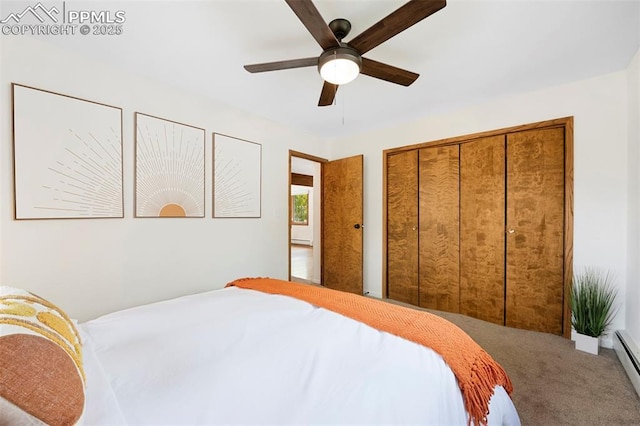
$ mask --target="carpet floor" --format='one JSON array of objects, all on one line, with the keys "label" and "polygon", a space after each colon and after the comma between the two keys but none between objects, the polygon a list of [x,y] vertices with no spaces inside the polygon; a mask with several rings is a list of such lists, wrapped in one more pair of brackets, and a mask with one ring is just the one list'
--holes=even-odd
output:
[{"label": "carpet floor", "polygon": [[[427,310],[456,324],[468,334],[502,365],[509,375],[514,386],[512,398],[520,416],[523,425],[640,425],[640,400],[613,349],[601,348],[598,356],[575,350],[573,342],[560,336],[505,327],[457,314]],[[391,302],[414,308],[413,306],[387,300]]]}]

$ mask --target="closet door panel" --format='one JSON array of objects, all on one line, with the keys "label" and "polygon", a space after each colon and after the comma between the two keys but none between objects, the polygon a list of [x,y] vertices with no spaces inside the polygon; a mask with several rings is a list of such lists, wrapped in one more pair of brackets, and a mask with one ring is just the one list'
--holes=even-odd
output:
[{"label": "closet door panel", "polygon": [[498,324],[504,324],[505,266],[505,135],[501,135],[476,140],[460,145],[460,313]]},{"label": "closet door panel", "polygon": [[459,312],[459,145],[446,146],[420,149],[419,154],[419,273],[420,306],[450,312]]},{"label": "closet door panel", "polygon": [[507,142],[507,263],[506,310],[506,326],[557,334],[561,334],[563,322],[564,262],[564,128],[534,130],[509,134]]},{"label": "closet door panel", "polygon": [[391,299],[417,305],[419,304],[418,285],[418,154],[417,149],[393,154],[387,157],[387,295]]}]

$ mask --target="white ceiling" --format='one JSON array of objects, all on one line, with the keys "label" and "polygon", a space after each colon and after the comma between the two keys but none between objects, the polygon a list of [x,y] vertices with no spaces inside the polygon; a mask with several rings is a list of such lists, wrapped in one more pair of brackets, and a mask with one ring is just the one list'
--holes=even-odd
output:
[{"label": "white ceiling", "polygon": [[[233,105],[254,114],[327,138],[340,137],[509,95],[625,69],[640,45],[640,0],[625,1],[517,0],[492,1],[482,0],[449,0],[445,8],[367,53],[365,57],[419,73],[421,77],[408,88],[361,75],[353,82],[339,88],[334,106],[317,108],[322,81],[315,67],[255,74],[244,71],[242,65],[320,55],[322,50],[283,0],[214,0],[210,1],[117,1],[66,2],[68,8],[82,4],[85,9],[125,10],[124,34],[119,36],[51,37],[46,39],[64,47],[180,88]],[[341,16],[351,21],[353,29],[346,42],[402,5],[404,0],[316,0],[315,4],[326,22]],[[9,2],[3,2],[3,15]]]}]

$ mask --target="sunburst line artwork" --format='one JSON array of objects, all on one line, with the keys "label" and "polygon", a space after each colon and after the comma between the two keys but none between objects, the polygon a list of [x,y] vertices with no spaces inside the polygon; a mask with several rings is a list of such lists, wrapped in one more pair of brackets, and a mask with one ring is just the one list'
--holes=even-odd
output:
[{"label": "sunburst line artwork", "polygon": [[16,219],[123,217],[122,174],[122,109],[68,96],[20,85],[14,84],[14,144]]},{"label": "sunburst line artwork", "polygon": [[136,217],[204,217],[204,144],[205,130],[194,127],[136,112]]},{"label": "sunburst line artwork", "polygon": [[214,217],[261,217],[261,145],[254,143],[214,133]]},{"label": "sunburst line artwork", "polygon": [[[218,212],[225,212],[239,214],[250,212],[249,204],[251,200],[251,195],[245,188],[248,182],[242,177],[238,163],[233,160],[228,160],[223,164],[218,163],[215,176],[217,184],[216,187],[217,194],[216,199],[217,208]],[[220,156],[221,149],[217,152]]]}]

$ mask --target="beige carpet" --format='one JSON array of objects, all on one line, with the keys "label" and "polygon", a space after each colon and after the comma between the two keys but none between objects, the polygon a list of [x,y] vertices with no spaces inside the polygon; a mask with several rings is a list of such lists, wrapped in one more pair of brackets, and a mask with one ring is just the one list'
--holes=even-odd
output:
[{"label": "beige carpet", "polygon": [[504,327],[461,315],[428,310],[449,320],[464,330],[505,368],[515,386],[512,398],[520,416],[523,425],[640,425],[640,400],[613,350],[600,348],[600,355],[596,356],[575,350],[573,341],[559,336]]}]

